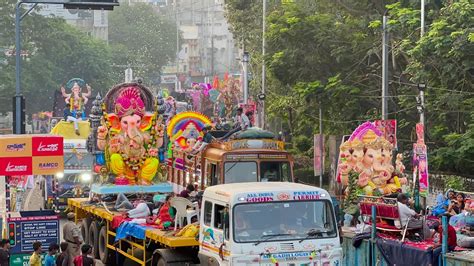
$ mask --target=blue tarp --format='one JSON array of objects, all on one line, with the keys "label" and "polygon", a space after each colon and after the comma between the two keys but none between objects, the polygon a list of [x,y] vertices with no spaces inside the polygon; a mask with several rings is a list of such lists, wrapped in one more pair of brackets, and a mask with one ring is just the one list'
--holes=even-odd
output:
[{"label": "blue tarp", "polygon": [[128,236],[132,236],[138,239],[145,239],[145,235],[146,227],[135,223],[125,222],[124,222],[117,228],[116,232],[116,236],[115,241],[116,243],[118,240],[126,238]]},{"label": "blue tarp", "polygon": [[426,265],[430,265],[437,266],[439,261],[438,258],[441,253],[441,247],[435,248],[436,249],[429,248],[426,250],[424,250],[410,246],[398,241],[391,240],[379,238],[375,241],[380,252],[388,264],[388,265],[407,266],[416,265],[421,266]]}]

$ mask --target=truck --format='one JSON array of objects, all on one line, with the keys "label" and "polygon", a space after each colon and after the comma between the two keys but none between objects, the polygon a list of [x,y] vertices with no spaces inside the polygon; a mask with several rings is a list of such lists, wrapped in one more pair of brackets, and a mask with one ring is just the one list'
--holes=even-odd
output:
[{"label": "truck", "polygon": [[106,209],[103,204],[87,204],[87,199],[77,198],[70,198],[68,202],[69,208],[76,213],[76,221],[89,229],[82,231],[86,241],[98,249],[95,255],[105,263],[118,264],[111,257],[119,254],[141,265],[309,265],[340,265],[342,261],[342,251],[336,219],[330,196],[324,189],[296,183],[282,182],[251,182],[249,183],[223,184],[209,187],[204,191],[198,220],[199,230],[198,237],[190,236],[177,236],[174,231],[166,231],[145,225],[144,239],[129,237],[113,241],[117,233],[112,226],[113,217],[121,214]]},{"label": "truck", "polygon": [[53,181],[54,184],[52,192],[56,196],[48,195],[48,199],[55,199],[55,204],[58,210],[63,211],[67,208],[67,199],[73,197],[87,197],[92,176],[93,155],[87,152],[86,141],[90,133],[89,121],[79,121],[79,135],[75,134],[74,128],[72,123],[64,121],[59,121],[54,128],[52,128],[51,133],[56,135],[63,136],[64,164],[64,171],[55,174]]}]

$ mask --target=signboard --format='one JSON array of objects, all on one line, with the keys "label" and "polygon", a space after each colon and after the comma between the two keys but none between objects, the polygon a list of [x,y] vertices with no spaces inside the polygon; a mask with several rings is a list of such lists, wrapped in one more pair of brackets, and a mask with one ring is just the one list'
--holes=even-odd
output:
[{"label": "signboard", "polygon": [[413,144],[413,157],[414,171],[414,175],[418,174],[419,180],[419,187],[420,195],[426,197],[428,192],[429,184],[428,168],[427,147],[424,142],[424,125],[420,123],[416,125],[417,143]]},{"label": "signboard", "polygon": [[32,244],[37,241],[41,242],[44,247],[48,247],[50,243],[59,243],[59,220],[58,216],[34,216],[30,217],[16,217],[8,219],[8,228],[11,244],[11,254],[26,253],[33,252]]},{"label": "signboard", "polygon": [[161,75],[161,84],[175,84],[177,81],[177,79],[176,75]]},{"label": "signboard", "polygon": [[20,137],[11,135],[13,136],[4,136],[0,137],[0,175],[8,176],[31,175],[42,174],[40,175],[55,174],[63,169],[63,138],[58,136],[38,135],[23,135]]},{"label": "signboard", "polygon": [[[29,265],[29,260],[31,256],[31,254],[14,254],[10,255],[10,266],[25,266]],[[42,261],[44,261],[44,254],[41,255]]]}]

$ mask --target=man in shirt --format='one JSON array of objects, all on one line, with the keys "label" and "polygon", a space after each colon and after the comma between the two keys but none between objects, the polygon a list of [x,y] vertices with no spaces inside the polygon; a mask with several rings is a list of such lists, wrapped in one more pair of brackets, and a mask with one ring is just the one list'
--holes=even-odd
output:
[{"label": "man in shirt", "polygon": [[408,196],[403,193],[399,193],[397,197],[397,201],[400,219],[403,228],[406,224],[408,229],[420,229],[419,232],[425,237],[429,237],[430,233],[429,234],[429,229],[425,224],[423,220],[419,219],[420,215],[413,210],[408,207],[409,201]]},{"label": "man in shirt", "polygon": [[67,250],[69,262],[69,265],[73,265],[73,261],[75,257],[80,255],[80,247],[83,241],[81,234],[80,229],[74,222],[75,218],[75,214],[71,212],[67,214],[68,222],[65,223],[63,227],[63,235],[64,241],[68,243],[69,244]]},{"label": "man in shirt", "polygon": [[34,251],[31,257],[30,256],[29,265],[32,266],[42,266],[41,251],[42,253],[41,246],[42,246],[41,242],[37,242],[39,241],[33,243],[33,249]]},{"label": "man in shirt", "polygon": [[48,249],[48,252],[46,256],[45,257],[45,261],[44,266],[54,266],[56,265],[56,261],[55,257],[59,249],[59,245],[55,243],[51,243]]},{"label": "man in shirt", "polygon": [[245,131],[250,125],[250,121],[248,117],[243,113],[243,108],[239,107],[237,110],[237,114],[235,118],[234,117],[235,123],[235,124],[234,128],[222,137],[220,138],[223,140],[227,139],[229,137],[235,133],[241,131]]},{"label": "man in shirt", "polygon": [[9,263],[10,253],[9,255],[10,244],[8,239],[2,239],[0,243],[0,266],[7,266],[11,265]]},{"label": "man in shirt", "polygon": [[204,135],[202,139],[202,141],[198,141],[193,148],[192,153],[192,155],[196,154],[204,150],[205,147],[210,143],[211,143],[214,138],[209,131],[210,127],[211,126],[205,126],[202,130],[202,131]]}]

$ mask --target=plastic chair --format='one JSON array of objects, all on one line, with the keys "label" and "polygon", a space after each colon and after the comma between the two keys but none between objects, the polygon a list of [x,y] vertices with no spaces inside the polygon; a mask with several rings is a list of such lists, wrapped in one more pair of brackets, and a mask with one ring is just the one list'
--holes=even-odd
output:
[{"label": "plastic chair", "polygon": [[[173,197],[170,201],[171,206],[175,208],[176,209],[175,220],[175,231],[176,231],[178,227],[182,227],[183,225],[183,219],[186,219],[187,224],[191,224],[191,218],[195,216],[196,216],[199,221],[199,212],[198,205],[193,203],[189,200],[185,198],[181,197]],[[192,209],[188,209],[188,207],[194,208]]]}]

